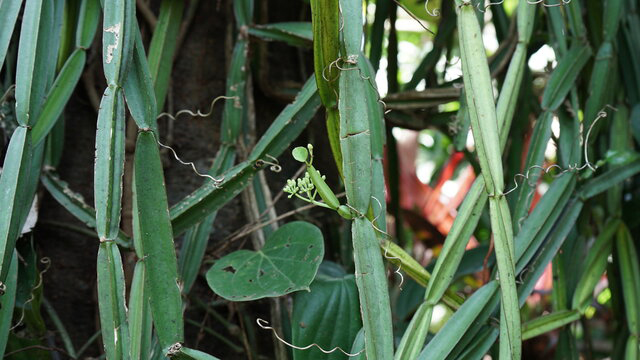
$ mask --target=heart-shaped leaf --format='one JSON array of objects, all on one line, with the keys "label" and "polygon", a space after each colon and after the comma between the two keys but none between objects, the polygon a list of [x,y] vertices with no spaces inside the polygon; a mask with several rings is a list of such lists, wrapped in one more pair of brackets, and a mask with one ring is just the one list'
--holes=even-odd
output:
[{"label": "heart-shaped leaf", "polygon": [[297,147],[292,151],[292,155],[296,161],[304,163],[305,161],[306,163],[309,154],[307,149],[304,147]]},{"label": "heart-shaped leaf", "polygon": [[[362,326],[360,315],[358,294],[354,275],[348,274],[337,264],[330,262],[324,262],[320,267],[318,274],[310,287],[310,292],[298,292],[293,298],[293,311],[291,323],[292,331],[292,341],[295,345],[304,346],[314,343],[326,350],[338,347],[348,352],[356,335]],[[342,360],[348,357],[338,350],[328,354],[324,354],[318,349],[313,347],[305,350],[293,350],[293,360],[319,359],[332,360]]]},{"label": "heart-shaped leaf", "polygon": [[235,301],[246,301],[269,297],[276,297],[296,291],[309,289],[309,285],[314,278],[324,255],[324,245],[322,233],[316,226],[306,222],[296,221],[283,226],[271,235],[262,249],[258,251],[240,250],[232,253],[215,262],[206,275],[208,284],[215,293],[228,300]]}]

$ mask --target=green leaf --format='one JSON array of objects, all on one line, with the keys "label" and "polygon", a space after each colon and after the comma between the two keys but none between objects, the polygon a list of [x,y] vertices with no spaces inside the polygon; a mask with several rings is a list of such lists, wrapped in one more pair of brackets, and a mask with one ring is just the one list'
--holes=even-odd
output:
[{"label": "green leaf", "polygon": [[303,163],[306,162],[309,154],[307,149],[304,147],[297,147],[292,151],[292,155],[296,161]]},{"label": "green leaf", "polygon": [[324,246],[322,232],[315,226],[307,222],[296,221],[283,226],[273,233],[265,243],[264,247],[258,251],[240,250],[227,255],[215,262],[206,275],[208,284],[215,293],[228,300],[235,301],[246,301],[269,297],[275,297],[301,290],[308,290],[311,283],[324,256]]},{"label": "green leaf", "polygon": [[138,134],[134,162],[134,221],[138,227],[145,265],[145,287],[148,291],[154,325],[162,348],[165,349],[183,340],[183,326],[182,301],[178,282],[176,253],[173,240],[163,173],[163,169],[155,136],[151,131],[144,131]]},{"label": "green leaf", "polygon": [[[362,325],[359,310],[358,294],[354,275],[348,274],[337,264],[329,262],[323,262],[320,266],[316,279],[311,283],[309,292],[299,292],[295,294],[293,299],[292,330],[292,342],[298,346],[305,346],[314,343],[327,350],[338,347],[348,352],[351,345]],[[293,360],[321,359],[345,359],[344,355],[338,350],[326,356],[318,349],[314,347],[307,350],[293,350]]]}]

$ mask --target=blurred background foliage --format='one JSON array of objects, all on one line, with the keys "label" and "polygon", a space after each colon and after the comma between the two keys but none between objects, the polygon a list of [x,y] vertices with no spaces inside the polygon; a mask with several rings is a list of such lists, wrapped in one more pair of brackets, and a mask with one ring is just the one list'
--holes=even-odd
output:
[{"label": "blurred background foliage", "polygon": [[[203,232],[205,257],[197,262],[192,291],[182,292],[185,306],[185,344],[224,359],[318,359],[325,355],[316,350],[291,350],[255,324],[255,317],[269,318],[282,338],[303,346],[315,341],[327,349],[337,345],[350,350],[360,327],[349,226],[337,213],[318,208],[298,210],[306,204],[297,200],[280,200],[282,187],[300,168],[287,151],[276,160],[282,171],[265,171],[250,180],[254,191],[266,191],[261,195],[245,193],[224,202]],[[431,273],[463,200],[479,171],[462,88],[462,70],[453,2],[404,0],[372,0],[363,2],[365,35],[364,50],[374,67],[377,88],[388,112],[385,116],[387,142],[385,164],[387,224],[394,241]],[[86,65],[62,116],[49,135],[43,175],[32,211],[35,217],[16,243],[19,256],[15,311],[10,312],[5,359],[98,358],[102,355],[96,291],[96,233],[69,203],[81,198],[93,207],[93,152],[100,93],[106,87],[101,64],[100,34],[87,49]],[[159,138],[201,169],[211,168],[218,150],[231,141],[239,163],[250,157],[250,150],[313,74],[309,1],[187,0],[175,34],[175,54],[168,55],[170,76],[164,110],[174,115],[179,109],[207,109],[213,98],[229,93],[227,79],[234,65],[233,48],[240,41],[246,41],[246,91],[240,95],[248,109],[237,139],[226,139],[222,130],[223,106],[215,107],[210,118],[159,119]],[[640,131],[640,4],[635,0],[624,0],[616,35],[612,36],[615,52],[606,83],[591,84],[599,56],[592,54],[570,84],[571,92],[549,125],[539,166],[568,165],[568,153],[581,139],[565,136],[574,124],[590,124],[595,118],[587,119],[587,102],[600,86],[605,90],[600,106],[608,111],[591,143],[591,161],[604,167],[636,165]],[[212,263],[234,250],[256,248],[274,229],[256,231],[261,222],[278,217],[280,225],[298,218],[321,227],[325,241],[325,259],[311,287],[315,297],[304,291],[277,298],[244,303],[228,301],[212,293],[203,276]],[[614,1],[571,0],[581,5],[580,20],[587,29],[581,34],[567,6],[553,7],[537,6],[534,32],[527,51],[527,67],[504,158],[506,190],[512,189],[518,174],[526,173],[526,157],[544,108],[540,105],[551,76],[572,43],[586,43],[596,54],[603,41],[603,16]],[[640,178],[634,169],[621,183],[617,194],[604,193],[584,198],[585,205],[567,241],[537,281],[522,310],[523,323],[562,308],[554,291],[563,286],[567,303],[584,270],[584,260],[608,219],[622,219],[637,250],[640,245]],[[624,304],[627,300],[616,250],[610,250],[605,271],[599,278],[583,317],[571,324],[524,341],[524,359],[624,358],[627,338],[632,335]],[[506,0],[477,12],[497,95],[517,39],[514,25],[518,0]],[[489,212],[485,206],[449,290],[468,297],[490,279],[494,263]],[[0,79],[0,146],[3,159],[16,126],[14,90],[20,25],[10,37]],[[397,344],[424,297],[424,286],[408,276],[399,277],[388,265],[395,340]],[[343,187],[331,153],[322,114],[316,115],[290,147],[312,143],[316,154],[315,163],[337,194]],[[179,166],[169,151],[161,150],[169,206],[174,206],[203,183],[188,167]],[[147,53],[165,5],[178,0],[137,0],[137,19]],[[544,173],[532,186],[531,212],[557,177]],[[122,242],[133,237],[131,194],[123,196]],[[76,19],[81,0],[60,1],[59,31],[69,18]],[[136,130],[132,118],[127,119],[125,174],[130,173]],[[443,305],[435,310],[427,343],[451,315],[451,309]],[[132,250],[123,251],[124,272],[129,286],[136,260]],[[238,29],[238,14],[245,5],[253,8],[252,16]],[[191,230],[175,240],[179,250],[196,233]],[[70,52],[61,45],[58,51],[58,71]],[[622,126],[614,127],[612,118],[622,115]],[[271,199],[276,202],[268,216],[264,211]],[[67,205],[50,189],[67,195]],[[313,324],[311,335],[299,330]],[[346,359],[336,352],[325,358]],[[512,208],[517,201],[512,194],[508,199]],[[496,344],[487,351],[496,356]],[[125,190],[132,180],[125,175]],[[17,24],[25,21],[21,10]],[[266,202],[256,207],[260,195]],[[460,351],[450,357],[464,358]],[[616,150],[616,142],[627,146]]]}]

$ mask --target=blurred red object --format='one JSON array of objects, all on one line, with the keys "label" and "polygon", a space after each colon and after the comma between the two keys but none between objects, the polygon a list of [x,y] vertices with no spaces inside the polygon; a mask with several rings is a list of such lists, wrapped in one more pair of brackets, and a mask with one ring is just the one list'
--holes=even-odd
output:
[{"label": "blurred red object", "polygon": [[[400,193],[400,207],[407,221],[413,230],[420,238],[429,239],[443,239],[449,232],[456,214],[456,210],[466,195],[475,178],[472,167],[468,165],[459,171],[459,189],[451,199],[443,193],[443,188],[448,181],[452,180],[456,170],[464,158],[464,153],[460,152],[453,153],[442,169],[434,188],[421,182],[417,175],[416,161],[419,147],[418,139],[419,131],[402,130],[402,135],[396,137],[398,157]],[[428,234],[435,230],[440,234]],[[421,220],[425,220],[430,225],[426,225]]]}]

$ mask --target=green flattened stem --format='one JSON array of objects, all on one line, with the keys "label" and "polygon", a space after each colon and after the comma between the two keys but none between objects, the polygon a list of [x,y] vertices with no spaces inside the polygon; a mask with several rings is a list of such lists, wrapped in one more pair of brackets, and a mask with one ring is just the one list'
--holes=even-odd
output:
[{"label": "green flattened stem", "polygon": [[20,125],[31,125],[34,121],[30,119],[31,115],[31,111],[35,106],[31,102],[37,102],[39,96],[43,98],[45,84],[46,70],[37,67],[37,54],[41,51],[43,32],[46,31],[46,1],[40,0],[30,0],[26,2],[21,28],[16,73],[16,87],[15,91],[16,105],[16,119]]},{"label": "green flattened stem", "polygon": [[372,197],[371,208],[374,219],[382,219],[375,224],[383,231],[386,231],[386,204],[385,197],[384,156],[384,149],[386,138],[384,119],[384,110],[380,100],[380,96],[375,85],[375,73],[371,64],[361,52],[361,57],[362,61],[358,64],[363,77],[368,79],[365,84],[366,98],[371,139],[372,169]]},{"label": "green flattened stem", "polygon": [[625,0],[607,0],[604,7],[603,26],[603,35],[604,41],[613,41],[616,37],[617,32],[623,10],[625,7]]},{"label": "green flattened stem", "polygon": [[362,11],[361,2],[357,0],[346,0],[341,3],[344,21],[343,32],[343,61],[342,68],[348,70],[342,70],[339,81],[340,94],[343,94],[338,101],[338,105],[340,116],[340,142],[343,158],[342,165],[346,192],[349,205],[362,214],[365,214],[368,210],[371,199],[371,162],[371,145],[367,103],[360,94],[366,94],[366,86],[370,86],[362,75],[358,65],[360,61],[365,62],[365,59],[360,59],[361,53],[360,49],[362,34]]},{"label": "green flattened stem", "polygon": [[352,225],[352,235],[356,277],[364,328],[366,355],[368,359],[393,359],[393,339],[389,298],[384,266],[376,233],[371,222],[363,216],[368,212],[372,194],[372,160],[369,115],[366,98],[363,99],[361,94],[366,94],[366,86],[371,86],[363,76],[359,66],[362,61],[364,66],[366,59],[361,58],[362,18],[362,2],[358,0],[344,0],[340,4],[344,21],[342,32],[343,36],[342,62],[339,82],[340,97],[338,101],[338,107],[340,115],[340,144],[343,157],[342,164],[344,180],[348,203],[357,216]]},{"label": "green flattened stem", "polygon": [[341,175],[343,174],[342,165],[343,167],[342,151],[340,145],[340,115],[339,111],[335,108],[326,109],[326,121],[327,133],[335,162],[338,170]]},{"label": "green flattened stem", "polygon": [[503,176],[498,125],[490,75],[480,29],[473,6],[469,4],[459,7],[458,24],[459,39],[461,46],[462,60],[465,91],[470,112],[472,129],[479,159],[485,180],[487,190],[490,195],[497,195],[502,193],[503,187]]},{"label": "green flattened stem", "polygon": [[83,71],[86,60],[86,51],[77,48],[68,58],[50,89],[42,109],[33,129],[32,136],[34,147],[40,144],[46,137],[57,122],[60,117],[78,82]]},{"label": "green flattened stem", "polygon": [[30,132],[26,127],[18,127],[12,135],[3,164],[3,170],[0,176],[0,204],[2,204],[2,211],[0,211],[0,282],[4,282],[7,275],[16,240],[20,234],[21,228],[22,216],[29,208],[28,180],[30,172],[33,153]]},{"label": "green flattened stem", "polygon": [[[435,305],[445,292],[454,277],[460,261],[464,253],[464,246],[473,233],[484,208],[485,208],[487,199],[483,180],[474,182],[465,199],[456,216],[458,226],[453,226],[449,235],[452,239],[460,239],[457,241],[446,241],[440,256],[444,260],[437,262],[425,294],[425,299],[430,305]],[[447,259],[451,261],[443,261]]]},{"label": "green flattened stem", "polygon": [[136,145],[134,164],[134,200],[135,204],[134,223],[137,223],[146,271],[145,275],[145,292],[148,291],[153,321],[161,346],[165,352],[172,346],[183,341],[183,326],[182,303],[178,282],[176,254],[174,246],[163,174],[163,170],[155,135],[149,131],[139,133]]},{"label": "green flattened stem", "polygon": [[216,218],[216,212],[205,219],[200,223],[194,226],[187,231],[184,237],[178,259],[178,266],[179,276],[183,284],[183,293],[186,294],[190,291],[198,275],[206,249],[213,224]]},{"label": "green flattened stem", "polygon": [[619,184],[630,177],[640,172],[640,160],[635,160],[627,164],[608,170],[604,173],[593,178],[584,183],[579,190],[578,195],[583,199],[588,199],[597,195]]},{"label": "green flattened stem", "polygon": [[339,2],[334,0],[311,0],[314,62],[314,71],[316,82],[322,102],[326,110],[326,124],[329,141],[339,172],[342,173],[342,157],[339,138],[340,130],[340,115],[336,108],[339,88],[337,79],[341,75],[334,61],[338,60],[340,42],[339,29],[340,23]]},{"label": "green flattened stem", "polygon": [[88,49],[91,45],[95,36],[98,24],[100,20],[101,9],[99,0],[84,0],[81,2],[78,19],[75,42],[76,42],[76,47],[82,49]]},{"label": "green flattened stem", "polygon": [[[635,338],[637,348],[637,341],[640,334],[640,268],[637,249],[635,248],[634,241],[626,225],[622,224],[619,228],[616,235],[616,247],[618,260],[622,282],[622,289],[624,300],[626,317],[630,335],[629,343]],[[632,357],[627,356],[630,360]],[[638,350],[636,349],[636,355]]]},{"label": "green flattened stem", "polygon": [[[388,240],[382,240],[380,246],[383,254],[385,254],[388,261],[393,264],[400,267],[406,274],[422,286],[427,286],[432,276],[427,270],[410,255],[406,252],[398,245]],[[442,300],[446,305],[453,309],[459,308],[465,300],[453,291],[445,290]]]},{"label": "green flattened stem", "polygon": [[[55,200],[61,205],[70,213],[79,220],[92,229],[96,229],[96,220],[95,209],[86,204],[81,195],[74,192],[69,187],[67,183],[62,180],[54,173],[46,171],[40,178],[41,182]],[[131,240],[124,232],[120,231],[115,241],[121,246],[129,248],[132,247]]]},{"label": "green flattened stem", "polygon": [[[607,41],[602,43],[596,55],[592,72],[589,84],[590,94],[586,103],[584,117],[584,127],[588,129],[597,117],[599,112],[612,98],[616,91],[612,87],[616,81],[611,75],[615,71],[617,60],[614,55],[613,43]],[[598,126],[594,128],[594,132],[592,132],[589,140],[592,144],[598,136],[596,136]]]},{"label": "green flattened stem", "polygon": [[428,331],[432,318],[434,306],[426,303],[421,303],[411,320],[406,330],[396,351],[394,359],[397,360],[417,358],[421,350],[425,340],[425,335]]},{"label": "green flattened stem", "polygon": [[365,346],[367,359],[393,359],[393,342],[390,307],[385,269],[377,240],[376,233],[370,221],[362,216],[353,220],[352,229],[352,235],[354,250],[355,271],[365,336]]},{"label": "green flattened stem", "polygon": [[131,115],[139,128],[143,129],[147,128],[156,131],[157,123],[156,119],[157,113],[157,108],[156,99],[154,95],[154,87],[153,82],[150,76],[149,69],[140,32],[136,28],[135,49],[132,57],[130,69],[123,85],[126,101]]},{"label": "green flattened stem", "polygon": [[167,93],[170,76],[173,65],[174,53],[177,41],[184,8],[184,1],[180,0],[163,0],[161,4],[158,19],[149,48],[149,66],[151,77],[154,82],[155,96],[158,108],[163,109],[164,102]]},{"label": "green flattened stem", "polygon": [[130,336],[130,350],[131,358],[137,360],[148,359],[147,355],[151,352],[152,321],[150,309],[148,305],[149,301],[145,291],[145,266],[144,261],[138,261],[135,266],[130,293],[128,310],[128,316]]},{"label": "green flattened stem", "polygon": [[213,356],[200,351],[184,347],[182,347],[177,350],[176,349],[174,353],[171,357],[172,359],[185,360],[220,360]]},{"label": "green flattened stem", "polygon": [[103,67],[108,86],[122,84],[126,76],[133,52],[136,26],[135,13],[135,0],[112,0],[103,2],[103,34],[102,39],[103,47]]},{"label": "green flattened stem", "polygon": [[626,347],[625,350],[625,360],[637,360],[640,356],[640,343],[639,336],[635,335],[630,335],[627,341]]},{"label": "green flattened stem", "polygon": [[343,158],[343,172],[348,202],[355,210],[363,214],[367,212],[371,201],[371,181],[372,167],[370,134],[366,101],[355,95],[364,93],[366,85],[357,68],[343,72],[340,77],[340,88],[343,95],[339,100],[339,104],[341,124],[340,129],[340,140]]},{"label": "green flattened stem", "polygon": [[548,190],[522,225],[522,229],[514,239],[517,264],[516,273],[520,273],[535,256],[540,246],[552,229],[557,220],[562,215],[565,208],[569,202],[575,188],[577,175],[573,174],[567,174],[557,179],[552,183]]},{"label": "green flattened stem", "polygon": [[14,251],[6,280],[6,283],[2,283],[5,287],[4,294],[0,296],[0,357],[3,357],[9,337],[13,315],[17,291],[18,261],[17,252]]},{"label": "green flattened stem", "polygon": [[116,239],[119,228],[122,189],[122,177],[124,169],[125,141],[125,108],[123,95],[121,90],[111,86],[106,89],[102,99],[98,117],[96,140],[96,155],[94,175],[94,200],[96,208],[96,228],[100,238],[109,240]]},{"label": "green flattened stem", "polygon": [[[235,146],[237,142],[242,122],[245,117],[244,104],[244,93],[239,93],[237,86],[246,82],[247,73],[242,68],[247,65],[248,43],[243,40],[236,44],[232,60],[233,67],[227,79],[227,97],[240,96],[240,98],[229,99],[225,106],[231,106],[224,114],[221,127],[220,141],[222,145],[218,151],[213,165],[209,171],[209,175],[217,177],[226,172],[233,166],[236,156]],[[182,246],[178,260],[178,266],[180,277],[183,282],[183,293],[188,293],[196,278],[202,262],[209,237],[217,213],[214,211],[197,224],[189,229],[183,240]],[[156,82],[156,89],[160,83]]]},{"label": "green flattened stem", "polygon": [[563,310],[539,317],[523,324],[523,332],[522,336],[523,340],[527,340],[537,336],[559,328],[578,320],[580,316],[579,312],[572,310]]},{"label": "green flattened stem", "polygon": [[241,39],[236,42],[232,56],[232,61],[231,66],[227,75],[227,84],[226,96],[235,98],[232,100],[227,100],[224,105],[223,116],[223,123],[221,133],[222,143],[234,143],[242,127],[242,119],[245,113],[245,109],[247,73],[248,66],[247,65],[248,39]]},{"label": "green flattened stem", "polygon": [[332,63],[338,59],[339,53],[340,38],[339,33],[340,22],[339,7],[339,2],[334,0],[311,0],[312,24],[313,38],[314,68],[316,82],[323,105],[328,109],[336,107],[337,101],[337,79],[340,74],[338,69],[335,65],[331,66]]},{"label": "green flattened stem", "polygon": [[604,271],[607,264],[607,260],[611,253],[613,246],[613,238],[621,223],[620,219],[614,219],[607,222],[604,228],[597,238],[594,244],[590,249],[586,258],[584,267],[584,271],[576,286],[572,301],[572,309],[577,310],[582,314],[591,302],[593,294],[593,290]]},{"label": "green flattened stem", "polygon": [[[487,201],[484,177],[480,174],[467,194],[461,206],[439,257],[425,293],[425,302],[433,307],[442,297],[452,280],[464,253],[466,245],[476,227]],[[532,32],[535,9],[527,4],[522,0],[517,12],[517,24],[519,41],[509,66],[496,108],[498,127],[500,131],[500,147],[504,149],[515,110],[523,77],[528,43]],[[412,321],[402,340],[395,358],[401,358],[406,355],[409,359],[422,349],[429,325],[430,319],[426,316],[419,321]],[[429,310],[415,315],[430,314]]]},{"label": "green flattened stem", "polygon": [[570,2],[568,7],[564,7],[567,9],[567,15],[569,19],[569,28],[574,35],[581,40],[583,40],[586,38],[587,32],[584,22],[582,18],[581,2]]},{"label": "green flattened stem", "polygon": [[330,207],[335,210],[336,210],[340,207],[340,203],[336,196],[326,183],[318,171],[312,165],[308,165],[307,170],[309,174],[310,178],[322,200]]},{"label": "green flattened stem", "polygon": [[584,67],[591,57],[592,51],[588,44],[581,44],[577,43],[571,47],[567,53],[562,58],[558,65],[554,70],[549,80],[544,92],[541,105],[544,110],[555,111],[562,103],[569,92],[575,85],[576,80]]},{"label": "green flattened stem", "polygon": [[260,38],[267,41],[281,41],[291,46],[306,48],[312,46],[313,38],[312,24],[304,21],[298,22],[282,22],[258,25],[252,25],[249,29],[249,34]]},{"label": "green flattened stem", "polygon": [[465,302],[453,315],[445,325],[436,335],[432,341],[420,352],[418,359],[422,360],[445,359],[454,347],[463,336],[472,323],[487,306],[487,304],[496,292],[498,288],[498,284],[495,280],[487,284],[478,290],[469,298]]},{"label": "green flattened stem", "polygon": [[22,4],[22,0],[9,0],[0,2],[0,70],[2,69],[5,58],[13,32],[18,15]]},{"label": "green flattened stem", "polygon": [[521,358],[521,333],[518,300],[515,282],[515,259],[511,219],[507,202],[503,195],[503,176],[498,126],[488,65],[482,40],[481,30],[473,6],[464,4],[458,7],[458,29],[462,59],[464,82],[471,120],[471,126],[490,204],[490,211],[502,299],[501,308],[501,328],[500,357],[516,359]]},{"label": "green flattened stem", "polygon": [[288,105],[274,121],[252,150],[248,160],[237,165],[226,172],[224,181],[217,187],[212,187],[210,181],[206,183],[172,208],[171,213],[173,228],[176,236],[182,233],[192,226],[200,222],[212,213],[216,211],[242,191],[250,182],[251,177],[257,172],[256,162],[268,155],[277,157],[288,148],[290,143],[303,131],[316,112],[321,103],[318,95],[315,81],[312,77],[306,83],[292,104]]},{"label": "green flattened stem", "polygon": [[516,220],[513,225],[513,231],[517,233],[519,231],[520,221],[528,215],[535,192],[535,187],[529,184],[536,184],[540,175],[540,171],[526,171],[534,166],[539,166],[543,165],[545,152],[548,142],[551,137],[551,127],[554,113],[547,111],[542,113],[536,122],[528,149],[524,167],[527,179],[523,180],[522,186],[519,186],[515,191],[516,201],[513,210],[513,218]]},{"label": "green flattened stem", "polygon": [[120,253],[117,245],[111,241],[105,241],[100,243],[97,259],[97,275],[99,306],[102,339],[107,359],[130,359],[129,352],[130,351],[125,294],[125,280]]},{"label": "green flattened stem", "polygon": [[[438,259],[433,273],[429,279],[425,293],[425,302],[415,314],[403,336],[397,350],[395,359],[415,358],[422,350],[430,324],[433,307],[445,296],[444,302],[448,304],[445,293],[455,274],[464,253],[466,244],[474,231],[487,201],[484,181],[481,174],[469,190],[462,205],[459,210],[453,225]],[[402,269],[407,271],[406,267]],[[455,346],[455,342],[451,346]]]}]

